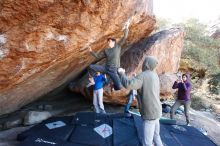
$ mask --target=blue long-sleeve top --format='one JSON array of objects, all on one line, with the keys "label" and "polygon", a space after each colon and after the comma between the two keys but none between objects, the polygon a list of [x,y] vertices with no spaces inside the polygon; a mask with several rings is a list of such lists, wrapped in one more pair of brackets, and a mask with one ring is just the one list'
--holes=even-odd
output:
[{"label": "blue long-sleeve top", "polygon": [[95,83],[94,86],[94,90],[97,90],[103,88],[104,84],[107,83],[107,80],[104,75],[100,74],[102,75],[97,75],[93,77]]}]

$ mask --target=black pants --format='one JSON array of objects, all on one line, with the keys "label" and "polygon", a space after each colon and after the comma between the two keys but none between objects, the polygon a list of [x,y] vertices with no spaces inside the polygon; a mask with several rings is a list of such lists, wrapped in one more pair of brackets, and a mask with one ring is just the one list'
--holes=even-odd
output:
[{"label": "black pants", "polygon": [[108,74],[112,80],[114,84],[114,88],[115,90],[119,90],[123,87],[122,85],[119,77],[117,71],[118,68],[116,67],[108,66],[108,67],[100,65],[95,65],[97,64],[93,65],[93,64],[89,66],[89,74],[92,76],[94,76],[96,72],[100,72]]}]

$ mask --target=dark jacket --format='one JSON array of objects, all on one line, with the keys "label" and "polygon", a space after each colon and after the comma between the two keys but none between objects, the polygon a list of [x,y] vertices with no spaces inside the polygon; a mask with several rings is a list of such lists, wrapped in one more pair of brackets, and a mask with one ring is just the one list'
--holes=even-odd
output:
[{"label": "dark jacket", "polygon": [[98,54],[94,53],[96,52],[91,52],[91,53],[95,58],[99,59],[106,58],[106,66],[109,67],[114,67],[119,68],[120,66],[120,59],[121,51],[121,47],[124,43],[128,35],[128,29],[125,29],[123,38],[121,38],[121,39],[118,43],[117,42],[113,48],[108,48]]},{"label": "dark jacket", "polygon": [[172,88],[174,89],[178,89],[178,93],[177,98],[179,100],[183,100],[188,101],[190,98],[191,84],[189,80],[189,75],[185,75],[187,76],[187,80],[183,83],[182,82],[178,83],[179,82],[175,81]]}]

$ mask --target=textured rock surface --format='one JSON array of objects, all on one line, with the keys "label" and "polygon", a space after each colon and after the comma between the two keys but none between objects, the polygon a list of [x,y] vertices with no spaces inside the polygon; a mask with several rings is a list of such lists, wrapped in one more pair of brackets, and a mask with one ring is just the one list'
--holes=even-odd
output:
[{"label": "textured rock surface", "polygon": [[87,46],[91,46],[96,51],[100,51],[105,47],[107,38],[111,36],[119,39],[123,33],[121,29],[126,21],[135,14],[134,19],[130,27],[129,37],[126,44],[128,46],[146,36],[154,29],[155,19],[152,13],[152,0],[122,0],[118,1],[112,0],[76,0],[72,1],[68,0],[63,1],[47,0],[18,0],[14,1],[8,0],[2,0],[0,3],[0,88],[0,114],[8,113],[17,109],[24,105],[33,101],[79,75],[94,59],[86,51]]},{"label": "textured rock surface", "polygon": [[180,59],[183,46],[184,36],[184,31],[178,28],[172,28],[170,29],[161,31],[155,34],[148,38],[141,40],[135,44],[126,52],[122,55],[121,60],[122,63],[121,66],[126,69],[127,75],[131,75],[136,72],[141,72],[142,68],[142,65],[145,55],[149,55],[156,56],[158,60],[158,65],[156,70],[159,75],[160,79],[161,89],[161,94],[162,98],[166,98],[171,95],[176,91],[172,89],[173,82],[176,80],[176,75],[173,73],[177,73],[179,66]]},{"label": "textured rock surface", "polygon": [[148,38],[146,37],[145,39],[141,40],[135,44],[126,52],[122,55],[121,60],[121,66],[126,69],[126,72],[130,75],[134,73],[135,72],[140,72],[142,69],[142,64],[145,56],[148,55],[156,56],[158,60],[157,72],[158,74],[165,73],[176,73],[178,70],[179,61],[181,56],[182,49],[183,47],[184,33],[181,29],[177,28],[172,28],[168,30],[161,31],[155,34]]},{"label": "textured rock surface", "polygon": [[29,111],[25,117],[24,118],[24,125],[31,125],[35,124],[40,123],[44,120],[45,120],[51,117],[52,116],[50,112],[46,111],[41,112],[37,111]]},{"label": "textured rock surface", "polygon": [[[165,97],[169,96],[176,91],[172,89],[173,82],[177,79],[175,74],[178,70],[178,66],[181,55],[183,45],[184,33],[181,29],[174,28],[168,30],[162,31],[155,34],[148,38],[148,37],[139,41],[133,45],[122,55],[121,60],[121,66],[126,69],[126,73],[130,76],[134,73],[141,72],[143,60],[145,55],[152,55],[157,57],[159,62],[157,69],[160,78],[161,84],[161,95]],[[130,92],[125,89],[118,91],[111,92],[108,86],[104,89],[104,101],[119,104],[124,104],[126,101],[128,99],[124,97]],[[85,87],[88,82],[88,76],[85,76],[76,83],[70,85],[72,90],[73,91],[82,93],[85,96],[91,99],[92,97],[92,88],[87,89]]]},{"label": "textured rock surface", "polygon": [[165,99],[173,97],[173,94],[177,91],[173,89],[172,88],[172,87],[174,83],[177,79],[177,75],[175,74],[161,74],[159,75],[160,81],[160,87],[161,97]]},{"label": "textured rock surface", "polygon": [[219,113],[220,113],[220,105],[218,104],[212,104],[211,106],[214,111],[214,112]]}]

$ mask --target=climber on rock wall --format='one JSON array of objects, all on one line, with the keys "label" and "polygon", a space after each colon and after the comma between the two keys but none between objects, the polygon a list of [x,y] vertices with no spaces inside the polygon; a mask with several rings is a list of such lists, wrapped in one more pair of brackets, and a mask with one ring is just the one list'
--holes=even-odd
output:
[{"label": "climber on rock wall", "polygon": [[130,22],[132,18],[130,18],[125,24],[123,28],[124,32],[124,35],[119,42],[118,41],[117,43],[115,38],[108,38],[107,41],[109,46],[110,47],[103,50],[105,51],[103,51],[98,54],[94,52],[91,48],[92,47],[88,47],[91,54],[93,56],[98,59],[101,59],[106,58],[106,64],[105,66],[101,65],[93,64],[90,65],[88,71],[89,69],[89,75],[92,76],[93,76],[95,72],[100,72],[108,74],[112,80],[114,84],[114,88],[115,90],[119,90],[123,87],[120,81],[117,71],[118,68],[120,68],[120,61],[121,47],[124,43],[126,39],[128,36],[128,34]]}]

